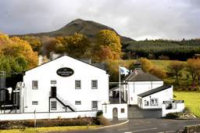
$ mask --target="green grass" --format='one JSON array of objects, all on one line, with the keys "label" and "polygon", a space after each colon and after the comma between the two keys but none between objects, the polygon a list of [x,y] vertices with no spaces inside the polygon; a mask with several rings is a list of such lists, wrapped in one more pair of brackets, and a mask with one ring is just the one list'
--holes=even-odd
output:
[{"label": "green grass", "polygon": [[192,113],[196,116],[200,118],[200,92],[187,92],[179,91],[175,91],[174,94],[176,96],[175,99],[179,100],[183,100],[185,101],[185,105],[191,112]]},{"label": "green grass", "polygon": [[48,127],[34,128],[18,129],[4,130],[0,130],[0,133],[46,133],[54,131],[57,132],[65,131],[80,130],[84,130],[95,129],[100,126],[65,126],[63,127]]}]

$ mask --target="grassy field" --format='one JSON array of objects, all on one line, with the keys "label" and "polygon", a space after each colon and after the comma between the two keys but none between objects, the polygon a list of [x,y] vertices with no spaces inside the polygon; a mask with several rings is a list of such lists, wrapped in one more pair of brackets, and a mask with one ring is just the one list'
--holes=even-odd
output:
[{"label": "grassy field", "polygon": [[46,133],[54,131],[57,132],[67,131],[78,130],[84,130],[95,129],[99,126],[65,126],[63,127],[48,127],[34,128],[18,129],[4,130],[0,130],[0,133]]},{"label": "grassy field", "polygon": [[175,91],[174,94],[176,96],[175,99],[180,100],[184,100],[185,102],[185,106],[189,108],[189,109],[195,116],[200,117],[200,92],[187,92],[179,91]]}]

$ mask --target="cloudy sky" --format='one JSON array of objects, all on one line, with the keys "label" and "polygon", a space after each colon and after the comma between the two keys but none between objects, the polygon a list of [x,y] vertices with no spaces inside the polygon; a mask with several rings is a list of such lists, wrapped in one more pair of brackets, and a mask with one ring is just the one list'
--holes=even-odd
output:
[{"label": "cloudy sky", "polygon": [[45,32],[59,29],[60,28],[68,23],[73,20],[79,18],[87,20],[92,20],[109,26],[115,29],[119,34],[130,37],[137,40],[146,39],[156,39],[160,38],[167,39],[180,39],[184,38],[188,39],[193,38],[200,38],[200,0],[0,0],[0,31],[9,34],[19,34],[30,33]]}]

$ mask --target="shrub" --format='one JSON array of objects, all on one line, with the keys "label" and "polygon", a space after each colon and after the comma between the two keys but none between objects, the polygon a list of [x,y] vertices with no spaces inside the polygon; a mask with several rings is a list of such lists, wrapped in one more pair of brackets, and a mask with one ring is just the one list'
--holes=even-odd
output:
[{"label": "shrub", "polygon": [[102,111],[98,111],[96,115],[96,117],[103,115],[103,112]]},{"label": "shrub", "polygon": [[108,119],[107,119],[102,115],[100,116],[98,116],[97,119],[97,123],[95,124],[100,125],[102,125],[107,126],[105,125],[110,125],[110,123]]},{"label": "shrub", "polygon": [[196,133],[200,132],[200,125],[193,125],[191,126],[186,126],[184,129],[183,133]]},{"label": "shrub", "polygon": [[[95,125],[96,123],[96,118],[86,117],[84,118],[80,118],[76,119],[78,118],[70,119],[55,119],[47,120],[45,119],[41,120],[37,120],[36,122],[36,126],[39,127],[45,127],[62,126],[78,126]],[[0,129],[25,129],[27,127],[34,127],[34,120],[22,120],[20,121],[0,121]]]},{"label": "shrub", "polygon": [[170,113],[166,115],[166,118],[171,119],[175,119],[179,118],[179,113]]}]

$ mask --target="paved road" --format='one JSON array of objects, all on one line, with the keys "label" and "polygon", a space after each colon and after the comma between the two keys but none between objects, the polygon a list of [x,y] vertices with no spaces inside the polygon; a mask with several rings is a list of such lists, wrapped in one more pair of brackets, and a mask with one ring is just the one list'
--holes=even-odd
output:
[{"label": "paved road", "polygon": [[68,133],[175,133],[177,130],[182,129],[187,125],[189,125],[200,124],[200,120],[176,120],[158,119],[131,119],[127,124],[116,127],[109,128],[105,129],[92,130],[86,131],[79,131],[65,132]]}]

